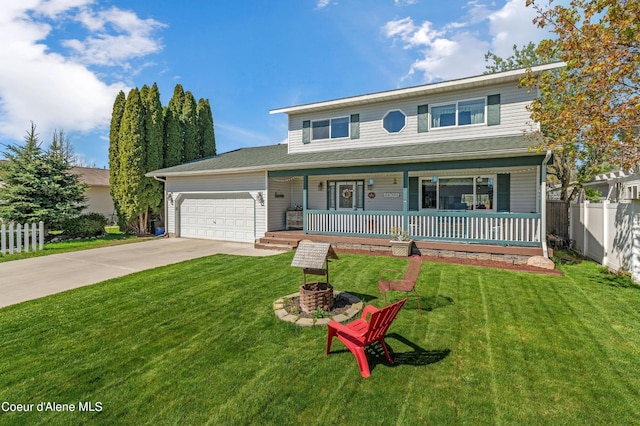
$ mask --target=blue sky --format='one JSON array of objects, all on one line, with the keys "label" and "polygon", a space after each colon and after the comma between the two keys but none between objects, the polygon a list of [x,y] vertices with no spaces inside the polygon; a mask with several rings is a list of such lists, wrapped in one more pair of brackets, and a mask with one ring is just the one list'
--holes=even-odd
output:
[{"label": "blue sky", "polygon": [[82,163],[108,168],[108,128],[113,102],[118,91],[157,82],[165,106],[178,82],[197,97],[210,99],[213,112],[218,153],[245,147],[274,144],[287,140],[287,123],[285,114],[269,115],[271,109],[481,74],[485,68],[484,54],[490,49],[502,57],[510,56],[513,44],[521,45],[550,36],[530,23],[535,13],[524,6],[525,0],[466,1],[398,0],[255,0],[216,1],[206,0],[137,2],[113,0],[0,0],[0,145],[21,143],[32,120],[45,147],[50,142],[54,129],[64,129]]}]

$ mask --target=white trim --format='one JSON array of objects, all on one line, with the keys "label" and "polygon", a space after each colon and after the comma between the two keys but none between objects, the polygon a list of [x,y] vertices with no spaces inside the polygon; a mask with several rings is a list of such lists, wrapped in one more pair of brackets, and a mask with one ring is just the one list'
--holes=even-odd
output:
[{"label": "white trim", "polygon": [[[429,106],[429,117],[428,123],[429,127],[429,131],[440,131],[444,129],[457,129],[461,127],[465,128],[479,126],[487,126],[488,95],[484,97],[480,97],[456,100],[449,102],[437,103]],[[484,102],[483,123],[474,123],[459,125],[459,103],[475,101],[478,100],[483,100]],[[442,106],[453,105],[455,105],[455,122],[453,125],[433,127],[432,125],[433,119],[432,109]]]},{"label": "white trim", "polygon": [[298,114],[306,112],[325,110],[379,102],[395,100],[421,96],[425,96],[447,91],[461,90],[476,87],[487,86],[502,83],[517,81],[529,71],[536,74],[549,70],[565,66],[563,62],[550,63],[525,69],[512,70],[498,73],[488,74],[455,80],[380,92],[369,94],[295,106],[274,109],[269,111],[270,114],[284,113],[289,114]]},{"label": "white trim", "polygon": [[[392,135],[398,134],[402,132],[407,126],[408,118],[407,114],[401,109],[397,108],[389,110],[383,115],[383,116],[380,122],[382,128],[387,134]],[[400,130],[396,132],[392,132],[388,130],[384,127],[384,119],[392,112],[396,112],[396,111],[401,113],[404,117],[404,124]]]},{"label": "white trim", "polygon": [[[311,131],[310,137],[310,141],[328,141],[346,139],[350,139],[351,134],[350,129],[350,116],[337,116],[339,117],[334,117],[312,120],[310,120],[310,127]],[[313,128],[314,130],[313,124],[319,122],[323,121],[329,121],[329,138],[317,138],[317,139],[313,137]],[[347,119],[347,136],[332,137],[332,121],[340,119]]]}]

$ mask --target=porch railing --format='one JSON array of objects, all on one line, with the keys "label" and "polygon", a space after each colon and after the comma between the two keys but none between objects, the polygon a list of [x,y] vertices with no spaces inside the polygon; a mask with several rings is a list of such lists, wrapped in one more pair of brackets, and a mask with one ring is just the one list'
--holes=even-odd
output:
[{"label": "porch railing", "polygon": [[410,236],[415,239],[469,242],[478,242],[527,245],[540,244],[541,214],[449,212],[408,212],[406,226],[403,212],[334,211],[306,210],[306,232],[313,233],[367,236],[390,236],[392,226],[406,229]]}]

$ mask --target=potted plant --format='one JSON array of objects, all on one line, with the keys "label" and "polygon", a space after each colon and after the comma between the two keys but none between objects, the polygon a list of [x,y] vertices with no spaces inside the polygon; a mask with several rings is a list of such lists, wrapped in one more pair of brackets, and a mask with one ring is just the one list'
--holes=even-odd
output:
[{"label": "potted plant", "polygon": [[390,241],[392,250],[392,254],[395,256],[406,257],[410,255],[413,243],[413,239],[409,238],[408,232],[404,230],[400,227],[392,227],[390,230],[392,240]]}]

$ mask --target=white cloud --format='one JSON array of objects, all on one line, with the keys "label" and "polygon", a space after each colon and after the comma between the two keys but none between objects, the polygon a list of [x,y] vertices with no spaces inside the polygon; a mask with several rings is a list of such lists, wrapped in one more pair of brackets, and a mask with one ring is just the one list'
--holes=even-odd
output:
[{"label": "white cloud", "polygon": [[507,57],[513,54],[512,48],[515,43],[519,48],[527,44],[531,41],[536,42],[541,41],[543,33],[532,22],[536,15],[534,9],[526,7],[525,0],[509,0],[503,8],[489,15],[489,23],[490,33],[492,37],[492,51],[502,57]]},{"label": "white cloud", "polygon": [[525,6],[525,0],[507,0],[503,7],[495,10],[475,0],[468,3],[466,16],[460,21],[446,23],[438,27],[432,21],[425,21],[417,25],[411,17],[386,22],[382,29],[384,34],[389,38],[401,42],[404,49],[415,50],[418,56],[403,79],[411,78],[418,74],[423,82],[431,82],[444,79],[450,79],[480,74],[485,70],[484,54],[489,50],[503,57],[511,56],[514,43],[520,47],[531,41],[537,42],[543,38],[543,33],[532,24],[535,13]]},{"label": "white cloud", "polygon": [[95,34],[83,40],[72,39],[63,41],[63,45],[75,51],[79,61],[86,64],[105,65],[122,65],[132,58],[139,57],[158,52],[162,47],[159,41],[152,37],[153,33],[164,25],[152,19],[141,20],[132,11],[126,11],[115,8],[107,10],[96,12],[86,9],[82,11],[74,18]]},{"label": "white cloud", "polygon": [[321,9],[326,7],[327,6],[331,3],[331,0],[318,0],[316,7],[317,9]]},{"label": "white cloud", "polygon": [[417,0],[394,0],[394,2],[396,6],[407,5],[411,5],[417,3]]},{"label": "white cloud", "polygon": [[[161,47],[152,38],[152,31],[160,27],[158,23],[141,20],[132,13],[114,8],[103,12],[92,11],[92,0],[23,0],[5,5],[0,9],[0,74],[0,136],[21,140],[31,121],[35,122],[43,140],[48,140],[53,128],[63,128],[67,133],[76,131],[87,132],[108,126],[114,98],[119,90],[127,90],[123,82],[104,82],[90,66],[97,64],[117,65],[126,70],[129,66],[128,61],[156,51]],[[54,28],[74,22],[81,22],[90,32],[86,40],[77,40],[70,44],[74,49],[75,55],[69,56],[54,52],[46,43],[55,37]],[[95,49],[103,49],[99,55]]]}]

